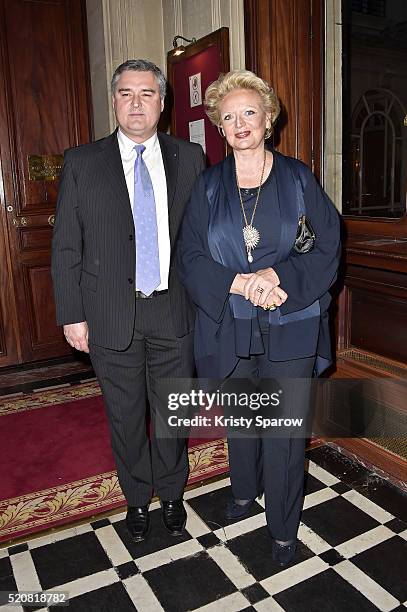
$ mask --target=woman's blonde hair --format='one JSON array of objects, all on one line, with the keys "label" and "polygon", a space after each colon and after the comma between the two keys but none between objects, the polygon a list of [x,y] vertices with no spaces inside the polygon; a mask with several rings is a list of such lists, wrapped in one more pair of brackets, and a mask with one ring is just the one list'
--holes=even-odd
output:
[{"label": "woman's blonde hair", "polygon": [[206,112],[211,122],[216,126],[220,126],[220,103],[227,94],[237,89],[247,89],[252,90],[258,93],[260,97],[265,111],[271,118],[271,123],[274,124],[280,112],[280,106],[279,101],[272,87],[265,81],[252,72],[245,70],[235,70],[222,75],[206,89],[204,103]]}]

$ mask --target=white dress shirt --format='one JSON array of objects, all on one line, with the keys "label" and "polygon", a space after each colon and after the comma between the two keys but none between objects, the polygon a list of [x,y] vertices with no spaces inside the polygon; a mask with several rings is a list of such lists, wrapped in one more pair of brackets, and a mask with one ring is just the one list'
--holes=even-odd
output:
[{"label": "white dress shirt", "polygon": [[[158,139],[156,132],[152,137],[142,143],[146,148],[143,154],[143,159],[146,165],[150,175],[153,187],[157,218],[158,242],[159,249],[160,275],[161,281],[156,290],[160,291],[168,288],[168,280],[170,260],[170,246],[167,191],[167,185],[165,172],[160,145]],[[134,150],[135,142],[129,138],[119,129],[117,133],[119,148],[130,201],[132,209],[134,205],[134,168],[136,157],[136,151]],[[136,290],[139,290],[136,279]]]}]

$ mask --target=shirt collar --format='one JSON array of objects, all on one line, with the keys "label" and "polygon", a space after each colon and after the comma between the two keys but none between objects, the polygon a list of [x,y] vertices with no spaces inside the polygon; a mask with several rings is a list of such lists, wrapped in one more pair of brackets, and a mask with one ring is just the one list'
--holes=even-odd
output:
[{"label": "shirt collar", "polygon": [[124,134],[119,127],[117,132],[117,136],[120,150],[121,154],[129,154],[133,151],[134,153],[134,146],[137,144],[143,144],[146,148],[145,154],[147,154],[153,151],[159,144],[158,140],[157,131],[148,139],[142,143],[136,143]]}]

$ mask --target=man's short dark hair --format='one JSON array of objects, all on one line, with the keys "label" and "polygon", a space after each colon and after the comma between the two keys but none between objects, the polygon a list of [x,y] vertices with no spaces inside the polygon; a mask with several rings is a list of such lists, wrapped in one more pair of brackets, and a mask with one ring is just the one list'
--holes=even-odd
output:
[{"label": "man's short dark hair", "polygon": [[116,86],[121,74],[126,71],[152,72],[156,78],[159,86],[159,93],[162,100],[165,98],[166,92],[166,80],[164,75],[160,68],[150,61],[142,59],[137,59],[133,60],[128,60],[117,67],[113,75],[111,85],[112,94],[115,94]]}]

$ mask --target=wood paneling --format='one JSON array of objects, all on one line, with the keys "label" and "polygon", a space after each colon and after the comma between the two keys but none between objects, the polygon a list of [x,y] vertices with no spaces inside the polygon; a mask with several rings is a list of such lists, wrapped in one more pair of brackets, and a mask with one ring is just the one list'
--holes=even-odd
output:
[{"label": "wood paneling", "polygon": [[50,273],[50,251],[52,235],[51,217],[54,213],[58,186],[58,180],[30,180],[28,170],[28,155],[61,155],[65,149],[90,140],[91,133],[86,35],[85,0],[0,0],[0,80],[4,85],[0,90],[0,153],[4,191],[0,194],[5,215],[7,242],[3,241],[8,263],[6,272],[13,295],[7,302],[15,306],[15,338],[10,337],[6,342],[8,353],[14,353],[14,361],[24,362],[63,355],[68,350],[61,331],[56,325]]},{"label": "wood paneling", "polygon": [[[0,205],[0,313],[0,366],[12,365],[18,361],[19,349],[17,330],[17,316],[12,283],[11,266],[7,228],[6,221],[6,211],[4,207]],[[2,182],[0,173],[0,204],[2,200]]]},{"label": "wood paneling", "polygon": [[373,466],[378,468],[384,472],[389,474],[394,478],[400,481],[400,484],[407,482],[407,471],[405,459],[392,452],[387,450],[383,447],[371,440],[363,438],[357,439],[348,438],[344,439],[333,439],[332,441],[356,456],[361,458]]},{"label": "wood paneling", "polygon": [[[60,329],[55,326],[55,308],[54,301],[48,298],[52,293],[52,281],[49,268],[49,265],[31,265],[23,267],[23,274],[26,293],[28,300],[28,313],[29,323],[28,328],[30,332],[30,343],[32,351],[47,357],[47,353],[49,344],[58,341],[60,336]],[[63,347],[66,353],[70,352],[66,342]]]},{"label": "wood paneling", "polygon": [[245,44],[246,68],[253,71],[271,84],[271,64],[270,59],[272,55],[272,49],[271,45],[272,37],[272,2],[268,2],[256,0],[244,0],[244,7],[245,31]]},{"label": "wood paneling", "polygon": [[399,239],[405,239],[407,235],[407,215],[405,215],[399,219],[380,219],[376,218],[366,219],[368,218],[361,219],[349,217],[345,217],[345,222],[347,234],[353,239],[360,237],[366,240],[368,237]]},{"label": "wood paneling", "polygon": [[[357,289],[353,289],[351,303],[352,307],[350,324],[351,328],[350,339],[350,345],[394,359],[407,362],[407,328],[405,324],[407,317],[407,301],[395,298],[385,294],[375,293],[373,289],[369,291]],[[393,342],[396,337],[398,342]]]},{"label": "wood paneling", "polygon": [[356,239],[349,238],[345,244],[344,254],[345,260],[344,287],[339,302],[339,328],[338,349],[342,350],[354,347],[376,353],[379,358],[388,358],[407,363],[407,243],[397,242],[381,238],[360,237]]},{"label": "wood paneling", "polygon": [[20,248],[21,252],[27,251],[44,250],[48,250],[52,239],[52,235],[53,231],[52,227],[38,227],[28,228],[22,227],[19,232],[20,242]]},{"label": "wood paneling", "polygon": [[[398,413],[404,424],[407,408],[405,398],[405,383],[400,384],[396,381],[389,386],[388,381],[394,378],[406,379],[407,373],[407,366],[374,353],[370,353],[364,350],[351,348],[338,353],[337,370],[333,377],[344,379],[349,378],[355,379],[376,378],[385,380],[385,384],[380,386],[380,379],[378,382],[382,396],[382,401],[390,412]],[[383,437],[381,441],[365,438],[342,438],[332,440],[339,446],[362,458],[397,479],[405,483],[407,479],[406,446],[407,441],[402,438],[392,438],[383,431]]]},{"label": "wood paneling", "polygon": [[245,0],[246,67],[268,81],[274,88],[282,105],[282,111],[276,126],[274,142],[281,152],[299,158],[309,165],[318,177],[321,172],[322,83],[322,63],[323,51],[321,47],[322,17],[322,4],[320,0]]},{"label": "wood paneling", "polygon": [[11,11],[9,2],[5,12],[4,33],[6,44],[6,63],[9,80],[8,100],[12,113],[11,121],[15,166],[15,176],[18,187],[18,196],[15,201],[15,214],[32,214],[44,210],[48,211],[56,202],[57,185],[55,181],[28,181],[28,155],[59,154],[63,152],[63,144],[74,141],[73,111],[70,92],[65,81],[65,76],[70,71],[68,48],[65,31],[65,3],[61,1],[47,2],[27,2],[15,1]]},{"label": "wood paneling", "polygon": [[[344,250],[346,262],[344,277],[344,287],[339,298],[338,327],[338,356],[335,376],[341,378],[407,378],[407,244],[386,238],[366,235],[348,238]],[[360,456],[397,478],[405,479],[407,471],[405,442],[384,436],[382,440],[364,438],[336,440],[339,445]],[[393,412],[402,409],[406,410],[405,398],[387,396],[386,401],[386,413],[390,421]]]}]

